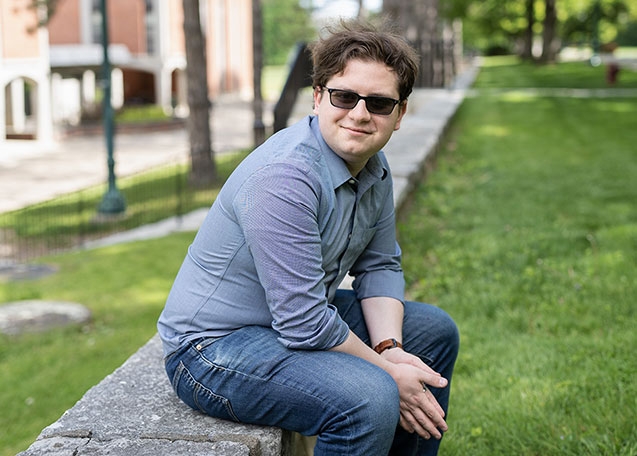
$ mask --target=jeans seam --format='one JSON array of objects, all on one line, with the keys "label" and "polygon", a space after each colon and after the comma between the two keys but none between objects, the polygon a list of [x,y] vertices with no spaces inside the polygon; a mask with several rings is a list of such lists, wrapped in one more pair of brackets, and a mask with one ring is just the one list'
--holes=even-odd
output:
[{"label": "jeans seam", "polygon": [[204,413],[208,413],[206,410],[201,404],[199,400],[199,394],[205,395],[212,401],[221,403],[230,417],[237,422],[242,422],[235,414],[230,401],[227,397],[216,393],[207,387],[195,378],[187,367],[180,361],[178,368],[179,373],[179,377],[175,379],[175,391],[177,388],[179,381],[184,381],[192,383],[192,401],[197,407],[197,409]]}]

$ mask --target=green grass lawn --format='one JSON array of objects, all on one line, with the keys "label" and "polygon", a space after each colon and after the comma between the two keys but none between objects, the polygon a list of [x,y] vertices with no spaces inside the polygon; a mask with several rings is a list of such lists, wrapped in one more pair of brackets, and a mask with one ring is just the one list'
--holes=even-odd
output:
[{"label": "green grass lawn", "polygon": [[[435,169],[417,191],[398,225],[410,297],[438,304],[453,316],[461,329],[462,344],[454,381],[449,421],[450,429],[441,448],[441,455],[633,455],[637,453],[637,407],[635,309],[637,298],[637,186],[633,183],[637,172],[637,128],[637,99],[618,98],[596,99],[544,97],[521,91],[478,93],[463,103],[440,151]],[[94,319],[89,325],[36,335],[0,336],[0,455],[11,455],[27,447],[44,427],[54,421],[91,387],[120,365],[155,333],[156,321],[193,232],[158,239],[42,258],[43,262],[58,265],[59,273],[37,280],[0,284],[0,302],[28,299],[46,299],[78,302],[90,307]],[[529,76],[529,69],[517,63],[489,65],[478,78],[477,87],[512,87],[512,81],[525,80],[516,87],[545,87],[562,76]]]},{"label": "green grass lawn", "polygon": [[[637,455],[636,309],[637,295],[637,148],[637,99],[601,99],[545,98],[514,91],[495,95],[479,95],[465,101],[456,118],[434,172],[418,190],[400,230],[411,297],[433,302],[448,310],[460,326],[462,343],[453,388],[448,434],[442,448],[445,455]],[[486,72],[492,85],[497,85],[498,74],[495,69]],[[515,69],[503,68],[508,85]]]},{"label": "green grass lawn", "polygon": [[56,330],[43,334],[23,335],[16,337],[0,336],[0,402],[2,409],[0,416],[0,454],[7,456],[26,448],[45,426],[55,421],[89,389],[120,365],[155,333],[155,322],[193,233],[174,235],[158,240],[120,245],[103,249],[77,252],[43,259],[46,263],[53,263],[60,268],[59,273],[39,280],[0,285],[0,302],[28,299],[42,299],[68,301],[84,304],[92,311],[92,322],[84,327]]},{"label": "green grass lawn", "polygon": [[[610,88],[605,79],[606,66],[602,65],[595,67],[584,61],[560,63],[556,65],[541,65],[521,61],[513,56],[485,58],[479,79],[476,82],[475,87],[481,89],[491,88],[495,89],[510,88],[547,88],[600,89]],[[622,69],[619,74],[617,82],[612,88],[637,88],[637,71],[629,69]]]}]

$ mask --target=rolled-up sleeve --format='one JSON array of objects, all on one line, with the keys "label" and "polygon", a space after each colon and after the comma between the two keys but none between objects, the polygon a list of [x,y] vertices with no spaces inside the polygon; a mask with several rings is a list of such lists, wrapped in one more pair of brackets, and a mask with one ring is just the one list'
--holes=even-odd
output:
[{"label": "rolled-up sleeve", "polygon": [[344,342],[348,335],[348,327],[334,307],[328,304],[323,281],[325,273],[322,267],[321,239],[318,222],[321,186],[314,176],[300,167],[289,164],[271,164],[260,169],[251,175],[240,188],[234,199],[234,211],[243,230],[247,246],[254,260],[259,280],[265,291],[268,307],[273,317],[272,326],[278,333],[280,342],[290,348],[322,350],[331,348]]}]

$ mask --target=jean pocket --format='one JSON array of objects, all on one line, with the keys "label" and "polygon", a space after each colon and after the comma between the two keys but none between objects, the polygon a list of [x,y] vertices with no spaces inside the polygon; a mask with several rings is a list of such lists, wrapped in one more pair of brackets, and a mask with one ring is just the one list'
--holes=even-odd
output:
[{"label": "jean pocket", "polygon": [[195,379],[184,363],[180,361],[176,369],[172,379],[172,385],[175,392],[182,401],[192,408],[206,414],[217,418],[239,422],[239,420],[233,411],[229,399],[215,393],[208,387]]}]

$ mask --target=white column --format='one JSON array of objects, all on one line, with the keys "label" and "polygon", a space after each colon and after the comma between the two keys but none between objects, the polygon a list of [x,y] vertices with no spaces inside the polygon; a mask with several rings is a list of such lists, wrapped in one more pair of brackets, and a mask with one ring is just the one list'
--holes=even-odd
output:
[{"label": "white column", "polygon": [[[41,75],[38,79],[37,96],[37,107],[35,110],[37,113],[37,140],[47,143],[53,142],[53,137],[54,129],[53,124],[52,101],[52,97],[50,75],[50,53],[48,28],[44,27],[38,27],[38,37],[40,52],[40,57],[39,62]],[[40,5],[38,13],[42,19],[44,16],[45,8]]]},{"label": "white column", "polygon": [[171,33],[170,22],[170,6],[168,1],[158,1],[156,7],[157,20],[156,35],[156,46],[157,52],[155,56],[164,61],[170,54]]},{"label": "white column", "polygon": [[36,97],[34,97],[34,114],[37,120],[37,140],[48,143],[53,141],[53,125],[51,103],[50,83],[46,75],[38,81],[38,85],[35,89],[36,93]]},{"label": "white column", "polygon": [[189,109],[187,95],[187,78],[185,69],[176,69],[177,75],[177,101],[175,110],[175,114],[179,117],[188,117]]},{"label": "white column", "polygon": [[64,111],[62,108],[63,101],[64,100],[60,99],[63,92],[62,81],[62,76],[58,73],[52,73],[51,78],[50,86],[51,84],[52,102],[52,119],[55,124],[61,123],[64,119]]},{"label": "white column", "polygon": [[79,10],[80,18],[80,38],[81,44],[92,44],[92,0],[80,0],[79,3],[80,12]]},{"label": "white column", "polygon": [[82,77],[81,82],[82,105],[83,109],[90,109],[94,106],[95,102],[96,88],[96,77],[95,72],[91,70],[88,70],[83,73]]},{"label": "white column", "polygon": [[170,115],[172,111],[170,96],[170,76],[165,68],[158,69],[155,69],[152,74],[155,81],[155,96],[156,104],[162,107],[163,111],[168,115]]},{"label": "white column", "polygon": [[[6,143],[6,127],[5,106],[6,101],[5,98],[5,88],[3,83],[0,83],[0,144]],[[0,152],[2,149],[0,147]]]},{"label": "white column", "polygon": [[111,73],[111,101],[113,109],[117,110],[122,108],[124,104],[124,81],[123,74],[122,70],[118,68],[114,68]]}]

